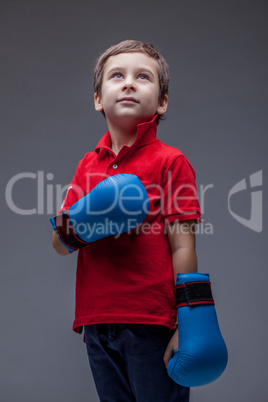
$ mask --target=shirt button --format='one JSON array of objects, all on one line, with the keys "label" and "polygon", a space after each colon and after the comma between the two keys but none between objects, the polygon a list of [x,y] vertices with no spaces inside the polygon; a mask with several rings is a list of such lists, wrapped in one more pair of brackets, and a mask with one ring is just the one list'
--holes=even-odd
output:
[{"label": "shirt button", "polygon": [[113,166],[113,169],[117,169],[118,167],[118,165],[117,164],[113,164],[112,168]]}]

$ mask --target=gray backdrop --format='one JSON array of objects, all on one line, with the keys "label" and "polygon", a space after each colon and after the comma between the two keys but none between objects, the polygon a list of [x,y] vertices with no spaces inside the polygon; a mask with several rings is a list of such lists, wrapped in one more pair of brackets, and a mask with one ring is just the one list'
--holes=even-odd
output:
[{"label": "gray backdrop", "polygon": [[[203,221],[197,236],[199,271],[210,273],[220,326],[229,350],[229,364],[221,378],[209,385],[192,389],[191,402],[252,402],[267,401],[267,251],[264,184],[267,170],[267,0],[233,1],[197,0],[179,1],[101,0],[93,2],[68,0],[60,1],[0,0],[1,62],[1,165],[2,211],[0,304],[1,321],[0,398],[3,402],[98,401],[89,367],[82,337],[72,332],[76,255],[60,258],[52,248],[49,218],[59,207],[60,195],[73,176],[77,163],[87,151],[93,150],[106,128],[104,119],[93,108],[92,71],[95,60],[108,46],[129,38],[152,42],[168,60],[171,72],[170,101],[166,121],[159,124],[158,138],[164,142],[181,149],[197,171],[197,183],[202,199]],[[28,209],[29,215],[21,214]]]}]

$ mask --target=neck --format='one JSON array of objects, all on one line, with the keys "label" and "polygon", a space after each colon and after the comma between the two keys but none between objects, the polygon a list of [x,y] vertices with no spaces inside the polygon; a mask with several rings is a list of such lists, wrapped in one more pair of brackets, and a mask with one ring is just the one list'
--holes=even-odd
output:
[{"label": "neck", "polygon": [[112,145],[111,147],[114,153],[118,154],[121,149],[124,145],[130,146],[135,142],[137,135],[137,124],[136,124],[132,126],[127,125],[125,126],[121,126],[115,125],[110,122],[107,122],[110,134]]}]

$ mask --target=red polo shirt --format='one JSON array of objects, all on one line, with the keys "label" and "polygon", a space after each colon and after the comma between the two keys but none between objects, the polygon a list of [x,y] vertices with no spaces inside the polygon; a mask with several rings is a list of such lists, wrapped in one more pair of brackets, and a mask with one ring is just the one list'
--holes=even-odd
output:
[{"label": "red polo shirt", "polygon": [[194,169],[184,155],[177,149],[160,142],[156,137],[156,115],[151,121],[138,125],[136,141],[130,146],[124,145],[117,156],[111,149],[111,140],[109,131],[102,137],[94,152],[88,152],[79,163],[74,177],[69,187],[61,210],[67,208],[90,191],[101,181],[110,176],[120,173],[131,173],[137,175],[146,188],[150,201],[150,209],[147,218],[139,227],[119,236],[110,236],[92,243],[78,251],[76,286],[76,297],[75,318],[72,329],[76,332],[81,332],[83,325],[102,323],[127,323],[164,325],[173,328],[176,318],[176,309],[174,291],[172,259],[164,222],[193,219],[200,222],[200,208],[197,196]]}]

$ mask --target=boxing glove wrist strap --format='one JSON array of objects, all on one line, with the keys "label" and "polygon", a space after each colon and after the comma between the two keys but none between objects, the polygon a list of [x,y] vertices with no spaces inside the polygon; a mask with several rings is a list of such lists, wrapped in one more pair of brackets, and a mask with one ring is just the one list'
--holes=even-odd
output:
[{"label": "boxing glove wrist strap", "polygon": [[176,301],[177,302],[176,306],[177,308],[185,306],[190,306],[206,304],[210,304],[215,305],[213,298],[211,290],[211,286],[210,282],[186,282],[188,283],[178,285],[175,287]]},{"label": "boxing glove wrist strap", "polygon": [[64,210],[63,212],[53,218],[55,223],[55,224],[58,234],[63,242],[69,247],[73,249],[78,249],[83,247],[88,244],[77,237],[71,225],[68,213],[68,210]]}]

